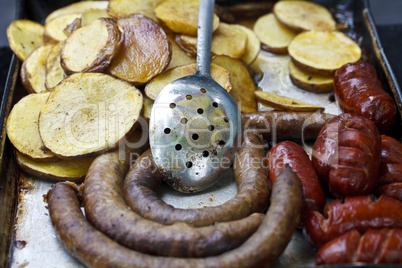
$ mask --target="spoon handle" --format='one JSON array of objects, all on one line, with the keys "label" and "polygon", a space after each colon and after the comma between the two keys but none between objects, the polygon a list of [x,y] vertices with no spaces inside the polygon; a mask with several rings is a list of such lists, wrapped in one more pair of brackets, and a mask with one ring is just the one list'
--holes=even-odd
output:
[{"label": "spoon handle", "polygon": [[214,6],[215,0],[200,0],[198,20],[197,45],[197,72],[205,76],[210,76],[210,60],[211,50],[212,30],[213,22]]}]

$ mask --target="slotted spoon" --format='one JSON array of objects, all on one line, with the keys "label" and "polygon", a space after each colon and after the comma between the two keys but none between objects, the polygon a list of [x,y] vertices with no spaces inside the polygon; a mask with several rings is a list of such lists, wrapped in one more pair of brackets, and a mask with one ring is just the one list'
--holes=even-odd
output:
[{"label": "slotted spoon", "polygon": [[194,192],[202,190],[214,184],[231,165],[235,153],[241,141],[241,116],[237,104],[233,99],[210,75],[210,62],[214,1],[208,0],[200,0],[198,21],[197,62],[197,70],[195,74],[178,79],[165,86],[156,99],[152,109],[149,130],[151,151],[156,165],[167,183],[174,188],[182,192]]}]

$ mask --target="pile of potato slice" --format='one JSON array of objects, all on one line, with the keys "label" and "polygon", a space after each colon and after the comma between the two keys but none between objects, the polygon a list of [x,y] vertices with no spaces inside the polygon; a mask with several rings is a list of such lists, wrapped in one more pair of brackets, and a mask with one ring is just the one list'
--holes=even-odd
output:
[{"label": "pile of potato slice", "polygon": [[262,49],[277,54],[289,54],[291,61],[289,64],[289,74],[293,83],[298,87],[311,92],[320,93],[332,92],[333,88],[333,77],[336,70],[346,63],[359,61],[361,54],[361,49],[354,41],[341,32],[336,30],[336,23],[330,12],[323,6],[307,1],[279,1],[274,5],[273,12],[260,17],[256,22],[254,26],[254,31],[260,39],[262,44]]}]

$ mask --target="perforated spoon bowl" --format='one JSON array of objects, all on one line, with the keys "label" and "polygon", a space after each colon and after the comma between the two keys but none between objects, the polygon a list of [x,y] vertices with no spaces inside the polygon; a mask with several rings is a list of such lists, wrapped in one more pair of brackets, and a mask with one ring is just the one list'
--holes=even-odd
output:
[{"label": "perforated spoon bowl", "polygon": [[210,75],[210,62],[214,1],[208,0],[201,0],[199,9],[197,51],[197,70],[195,74],[178,79],[167,85],[160,93],[154,103],[151,114],[149,130],[151,150],[156,166],[163,175],[166,182],[176,189],[182,192],[194,192],[202,190],[215,183],[231,165],[234,155],[241,141],[241,116],[237,104],[226,90],[219,85]]}]

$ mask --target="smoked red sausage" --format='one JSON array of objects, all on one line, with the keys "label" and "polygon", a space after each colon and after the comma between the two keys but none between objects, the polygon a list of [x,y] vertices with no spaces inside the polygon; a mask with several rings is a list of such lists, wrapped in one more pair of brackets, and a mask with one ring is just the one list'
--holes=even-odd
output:
[{"label": "smoked red sausage", "polygon": [[352,196],[370,194],[374,188],[377,178],[380,164],[381,144],[380,134],[372,121],[364,117],[348,114],[341,114],[330,121],[321,131],[313,147],[312,158],[313,164],[320,179],[324,182],[328,184],[330,192],[337,197]]},{"label": "smoked red sausage", "polygon": [[387,264],[398,264],[402,263],[402,229],[383,229],[379,230],[369,229],[362,237],[357,230],[352,230],[345,234],[327,243],[317,252],[315,261],[317,265],[325,265],[353,263],[359,262],[362,263]]},{"label": "smoked red sausage", "polygon": [[348,197],[342,204],[338,199],[325,205],[323,215],[316,211],[310,212],[307,220],[304,225],[306,234],[317,248],[320,248],[323,244],[353,229],[363,233],[369,229],[392,228],[402,228],[402,201],[384,195],[374,202],[369,196]]},{"label": "smoked red sausage", "polygon": [[309,211],[319,211],[321,212],[325,204],[325,198],[324,193],[317,175],[311,162],[305,150],[299,145],[291,141],[284,141],[274,146],[270,151],[267,159],[268,171],[271,184],[272,186],[274,183],[276,178],[287,163],[298,176],[302,182],[303,190],[302,222],[306,219]]},{"label": "smoked red sausage", "polygon": [[402,145],[399,141],[394,138],[385,135],[381,135],[382,148],[381,155],[381,161],[379,177],[377,181],[377,185],[384,185],[392,183],[402,182]]},{"label": "smoked red sausage", "polygon": [[400,182],[396,182],[398,183],[392,183],[385,185],[381,186],[378,188],[374,190],[374,195],[378,196],[382,195],[386,195],[388,196],[402,201],[402,183]]},{"label": "smoked red sausage", "polygon": [[352,63],[348,63],[337,70],[334,79],[334,91],[340,107],[343,112],[350,113],[363,116],[373,121],[381,133],[385,132],[393,126],[396,116],[396,107],[391,97],[383,88],[377,76],[376,70],[369,64],[363,61]]}]

